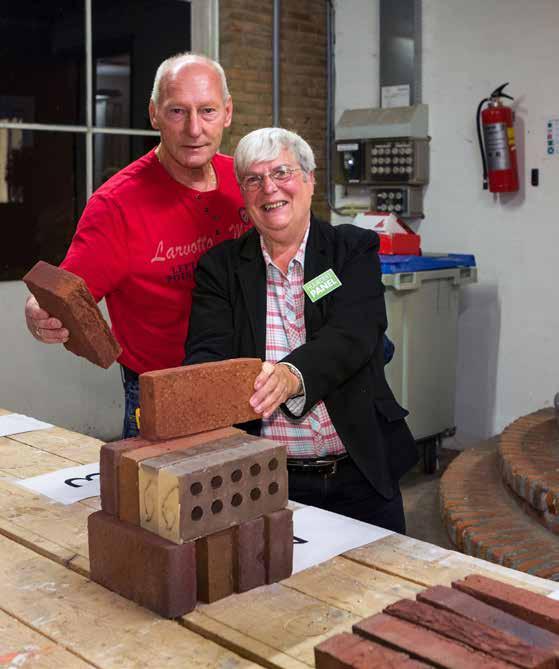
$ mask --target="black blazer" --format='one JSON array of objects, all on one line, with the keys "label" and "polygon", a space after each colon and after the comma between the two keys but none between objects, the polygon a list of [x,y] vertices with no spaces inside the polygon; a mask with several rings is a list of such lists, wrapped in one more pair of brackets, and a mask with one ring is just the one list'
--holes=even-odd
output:
[{"label": "black blazer", "polygon": [[[396,401],[384,377],[383,336],[387,323],[378,251],[379,241],[375,233],[350,225],[333,226],[312,217],[305,255],[304,278],[306,282],[331,268],[342,282],[341,286],[314,303],[305,295],[305,320],[307,341],[283,359],[299,368],[305,381],[306,395],[305,413],[320,400],[324,401],[335,428],[352,459],[378,492],[388,499],[393,496],[398,479],[417,462],[418,456],[414,440],[404,420],[407,413]],[[258,357],[265,360],[266,314],[266,271],[257,230],[252,229],[238,239],[225,241],[207,252],[199,261],[186,349],[186,364],[242,357]],[[255,434],[259,433],[261,421],[255,421],[244,428]]]}]

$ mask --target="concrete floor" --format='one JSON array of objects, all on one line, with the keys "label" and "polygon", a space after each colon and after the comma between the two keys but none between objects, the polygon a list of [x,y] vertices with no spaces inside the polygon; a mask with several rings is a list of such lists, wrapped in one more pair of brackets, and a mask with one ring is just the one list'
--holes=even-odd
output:
[{"label": "concrete floor", "polygon": [[408,536],[446,548],[455,549],[448,537],[442,523],[439,508],[439,484],[441,476],[448,465],[461,451],[452,449],[443,448],[439,449],[439,468],[435,474],[424,474],[423,460],[401,480],[401,486],[405,510]]}]

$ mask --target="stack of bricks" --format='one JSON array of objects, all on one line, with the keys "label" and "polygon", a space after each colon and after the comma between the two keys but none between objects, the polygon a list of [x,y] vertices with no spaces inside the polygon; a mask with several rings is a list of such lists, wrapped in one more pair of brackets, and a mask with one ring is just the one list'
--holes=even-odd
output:
[{"label": "stack of bricks", "polygon": [[403,667],[407,668],[432,666],[451,669],[520,667],[529,669],[557,667],[559,659],[559,602],[527,590],[478,575],[473,575],[452,583],[452,587],[438,586],[432,587],[418,594],[416,601],[405,599],[388,606],[382,613],[366,618],[353,626],[353,633],[338,634],[315,647],[316,669],[365,669],[371,667],[386,668]]},{"label": "stack of bricks", "polygon": [[168,618],[176,617],[191,611],[198,601],[209,603],[230,595],[287,578],[292,572],[293,540],[292,512],[286,508],[288,492],[285,447],[273,441],[254,437],[230,425],[258,418],[248,403],[262,361],[256,359],[240,359],[153,372],[140,375],[141,436],[103,445],[101,452],[101,510],[89,516],[90,578],[106,587]]}]

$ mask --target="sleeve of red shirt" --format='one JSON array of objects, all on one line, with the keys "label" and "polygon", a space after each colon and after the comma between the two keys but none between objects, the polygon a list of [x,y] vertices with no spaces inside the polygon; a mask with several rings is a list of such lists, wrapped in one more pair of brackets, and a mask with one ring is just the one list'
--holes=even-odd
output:
[{"label": "sleeve of red shirt", "polygon": [[98,301],[117,288],[127,275],[129,262],[128,249],[126,234],[126,221],[120,209],[111,198],[94,194],[88,203],[77,226],[76,232],[61,267],[82,277],[96,301]]}]

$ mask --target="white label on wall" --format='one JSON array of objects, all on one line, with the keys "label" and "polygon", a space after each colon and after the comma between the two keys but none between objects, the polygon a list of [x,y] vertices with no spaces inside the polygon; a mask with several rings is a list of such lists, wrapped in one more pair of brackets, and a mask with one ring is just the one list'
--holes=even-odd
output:
[{"label": "white label on wall", "polygon": [[381,87],[381,108],[387,108],[409,106],[410,104],[410,86],[406,84],[407,85],[389,86]]}]

